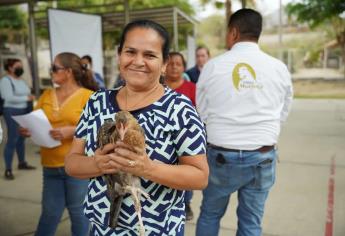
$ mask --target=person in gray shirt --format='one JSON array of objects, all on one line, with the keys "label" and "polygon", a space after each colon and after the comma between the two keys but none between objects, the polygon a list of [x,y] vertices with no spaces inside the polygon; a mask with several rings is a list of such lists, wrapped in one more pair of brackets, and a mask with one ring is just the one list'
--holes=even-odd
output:
[{"label": "person in gray shirt", "polygon": [[36,168],[27,163],[25,160],[25,138],[19,134],[19,126],[11,117],[15,115],[22,115],[28,112],[28,102],[33,101],[35,97],[30,94],[30,89],[26,83],[21,77],[24,72],[22,62],[18,59],[8,59],[4,66],[7,73],[0,81],[0,92],[1,96],[4,101],[3,108],[3,114],[7,128],[7,140],[4,151],[5,168],[5,174],[4,176],[6,180],[13,180],[14,176],[12,172],[12,166],[14,151],[16,151],[18,158],[18,170],[31,170]]}]

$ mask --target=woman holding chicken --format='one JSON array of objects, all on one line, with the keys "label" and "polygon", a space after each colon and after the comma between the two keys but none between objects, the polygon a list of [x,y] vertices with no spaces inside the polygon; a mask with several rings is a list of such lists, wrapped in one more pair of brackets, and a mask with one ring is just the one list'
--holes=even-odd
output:
[{"label": "woman holding chicken", "polygon": [[[162,85],[159,81],[166,68],[169,50],[169,37],[167,32],[160,24],[147,20],[140,20],[129,23],[125,28],[122,35],[118,52],[119,56],[120,72],[125,81],[126,85],[117,89],[98,92],[91,96],[84,110],[78,125],[72,147],[65,160],[67,173],[78,178],[91,178],[84,206],[84,212],[91,222],[91,235],[138,235],[138,222],[133,201],[128,195],[123,198],[116,228],[109,227],[109,208],[110,204],[104,175],[125,172],[140,177],[141,190],[148,196],[141,198],[141,213],[145,229],[146,235],[183,235],[185,218],[184,190],[205,188],[208,180],[208,167],[205,154],[206,150],[205,131],[196,111],[190,101],[183,96]],[[114,120],[120,110],[128,111],[135,117],[145,134],[146,149],[141,152],[135,152],[121,141],[98,148],[97,141],[97,133],[102,124],[110,120]]]}]

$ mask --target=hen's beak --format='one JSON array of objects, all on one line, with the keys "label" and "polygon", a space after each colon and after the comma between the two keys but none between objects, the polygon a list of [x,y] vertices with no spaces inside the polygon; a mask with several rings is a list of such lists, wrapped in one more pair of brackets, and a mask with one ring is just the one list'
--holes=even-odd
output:
[{"label": "hen's beak", "polygon": [[120,125],[119,131],[118,129],[121,141],[123,141],[125,134],[127,130],[127,129],[123,124],[122,122]]}]

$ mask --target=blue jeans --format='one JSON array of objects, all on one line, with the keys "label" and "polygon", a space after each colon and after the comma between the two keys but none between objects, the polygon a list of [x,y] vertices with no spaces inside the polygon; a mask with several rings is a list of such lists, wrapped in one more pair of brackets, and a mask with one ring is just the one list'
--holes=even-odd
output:
[{"label": "blue jeans", "polygon": [[38,226],[35,235],[38,236],[54,236],[64,210],[67,206],[71,221],[71,235],[76,236],[84,236],[89,234],[89,222],[83,213],[83,201],[87,191],[88,180],[81,180],[67,175],[63,167],[59,168],[49,168],[43,167],[43,182],[42,205],[42,210]]},{"label": "blue jeans", "polygon": [[212,148],[208,148],[207,154],[210,171],[208,187],[203,192],[203,197],[200,215],[197,222],[196,236],[215,236],[219,234],[220,221],[225,213],[232,193],[238,191],[238,205],[237,209],[238,225],[236,236],[260,236],[262,231],[261,226],[261,222],[263,215],[265,202],[270,189],[274,183],[275,177],[276,151],[272,150],[265,153],[255,152],[229,152],[216,150]]},{"label": "blue jeans", "polygon": [[19,129],[19,125],[13,120],[11,116],[16,115],[22,115],[26,113],[26,108],[9,108],[5,107],[3,113],[5,120],[7,128],[7,142],[4,151],[5,166],[6,170],[10,170],[12,169],[12,165],[14,153],[16,150],[19,163],[24,163],[25,161],[25,138],[19,134],[18,127]]},{"label": "blue jeans", "polygon": [[188,203],[189,205],[193,196],[193,191],[191,190],[186,190],[185,193],[185,200],[184,201],[187,206]]}]

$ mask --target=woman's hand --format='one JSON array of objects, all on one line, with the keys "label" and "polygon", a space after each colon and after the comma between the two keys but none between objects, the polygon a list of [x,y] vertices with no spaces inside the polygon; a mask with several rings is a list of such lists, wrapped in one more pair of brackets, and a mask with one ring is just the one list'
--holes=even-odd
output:
[{"label": "woman's hand", "polygon": [[145,177],[150,170],[152,166],[153,162],[148,156],[146,153],[145,149],[141,150],[137,147],[134,152],[131,147],[120,141],[117,141],[115,147],[115,152],[114,154],[110,156],[113,164],[117,166],[117,168],[121,170],[122,171],[127,172],[133,174],[137,176]]},{"label": "woman's hand", "polygon": [[35,100],[35,96],[33,95],[28,95],[28,101],[32,101]]},{"label": "woman's hand", "polygon": [[31,137],[31,133],[30,132],[27,128],[21,127],[19,127],[19,134],[24,137]]},{"label": "woman's hand", "polygon": [[51,130],[50,129],[50,134],[53,139],[60,141],[65,139],[72,138],[74,134],[75,130],[75,127],[73,126],[66,126],[64,127],[55,128]]},{"label": "woman's hand", "polygon": [[95,155],[94,156],[97,168],[101,171],[102,174],[111,174],[116,173],[119,169],[119,165],[112,160],[114,158],[114,154],[115,144],[106,144],[102,149],[100,148],[95,151]]}]

